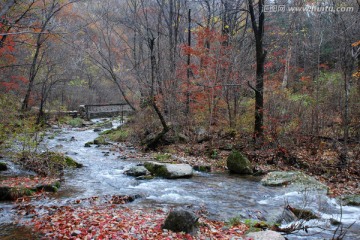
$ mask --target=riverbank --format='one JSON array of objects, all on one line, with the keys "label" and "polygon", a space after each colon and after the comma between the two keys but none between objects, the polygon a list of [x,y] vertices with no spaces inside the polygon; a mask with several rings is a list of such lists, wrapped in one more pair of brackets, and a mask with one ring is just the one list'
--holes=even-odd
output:
[{"label": "riverbank", "polygon": [[[149,180],[140,180],[125,174],[127,170],[145,160],[170,161],[181,161],[186,160],[190,163],[195,156],[187,157],[173,156],[177,153],[161,152],[138,152],[132,143],[94,144],[94,139],[98,138],[100,133],[111,126],[102,127],[94,123],[91,127],[77,128],[55,126],[47,133],[45,143],[47,148],[69,156],[85,167],[77,169],[69,169],[64,171],[63,182],[57,193],[33,198],[15,205],[7,204],[0,206],[3,210],[0,214],[7,215],[14,214],[21,219],[19,223],[38,227],[37,232],[44,234],[57,234],[55,226],[60,223],[68,237],[76,239],[77,234],[82,237],[92,233],[83,233],[83,229],[95,229],[94,235],[101,233],[97,229],[117,228],[116,222],[111,222],[110,226],[100,220],[114,214],[126,214],[121,224],[129,223],[138,227],[138,221],[144,220],[144,229],[139,233],[137,228],[124,227],[127,233],[145,235],[154,229],[174,207],[181,206],[199,214],[205,224],[200,226],[205,228],[198,233],[198,239],[209,234],[220,234],[217,239],[225,239],[229,236],[244,236],[244,230],[269,217],[279,215],[284,209],[284,198],[293,206],[302,206],[304,196],[285,187],[275,188],[263,186],[259,181],[260,177],[231,175],[225,173],[226,168],[214,168],[219,172],[204,173],[196,171],[191,179],[168,179],[156,178]],[[338,214],[338,205],[332,200],[322,195],[311,196],[309,208],[322,218],[315,224],[321,226],[328,224],[331,218],[341,219]],[[121,204],[113,204],[117,197],[139,195],[133,203]],[[354,209],[343,207],[344,226],[350,224],[348,219],[354,219]],[[94,225],[90,225],[85,221],[79,221],[81,214],[87,214],[94,217]],[[166,234],[174,239],[179,239],[176,234],[162,230],[162,234]],[[153,216],[159,211],[158,218],[147,220],[146,215]],[[107,204],[96,199],[107,197]],[[200,157],[195,163],[208,164],[205,159],[202,163]],[[331,226],[325,236],[333,234]],[[208,162],[221,160],[209,158]],[[74,215],[74,221],[66,217]],[[136,216],[136,219],[128,218],[130,216]],[[297,239],[297,235],[293,235],[292,239]],[[90,146],[84,147],[91,140]],[[144,209],[144,217],[140,214]],[[70,221],[75,224],[66,225]],[[314,221],[308,224],[315,225]],[[95,204],[90,203],[91,199]],[[323,211],[325,205],[327,209]]]},{"label": "riverbank", "polygon": [[[355,142],[349,144],[347,156],[347,163],[344,167],[340,164],[341,152],[332,140],[319,138],[303,137],[296,145],[290,144],[284,147],[274,147],[266,146],[260,149],[254,149],[251,143],[246,139],[239,137],[234,132],[226,133],[215,133],[210,136],[202,132],[203,136],[186,136],[182,134],[176,138],[169,136],[154,150],[146,151],[143,144],[146,140],[142,140],[132,135],[139,135],[139,131],[133,128],[137,128],[131,122],[125,131],[128,131],[128,137],[121,140],[126,141],[124,145],[134,146],[139,153],[142,153],[142,158],[152,158],[159,161],[167,161],[177,163],[187,163],[193,166],[204,166],[214,172],[227,172],[226,159],[233,149],[240,151],[251,161],[255,175],[261,175],[271,171],[301,171],[314,177],[329,187],[329,196],[333,197],[337,197],[341,195],[349,195],[360,194],[360,145]],[[123,151],[120,146],[119,151]]]}]

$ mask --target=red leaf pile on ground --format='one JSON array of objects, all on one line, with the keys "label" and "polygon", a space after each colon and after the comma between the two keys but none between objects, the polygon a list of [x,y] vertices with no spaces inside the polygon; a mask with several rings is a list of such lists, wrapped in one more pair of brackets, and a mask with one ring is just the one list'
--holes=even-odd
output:
[{"label": "red leaf pile on ground", "polygon": [[47,177],[11,177],[13,178],[9,178],[2,180],[0,180],[0,187],[16,187],[29,188],[33,188],[40,185],[52,185],[58,181],[58,179],[51,178]]},{"label": "red leaf pile on ground", "polygon": [[203,218],[199,218],[199,229],[195,237],[185,233],[175,233],[171,231],[160,229],[167,214],[165,211],[157,209],[131,209],[116,205],[101,205],[103,206],[76,207],[68,206],[56,207],[52,207],[48,214],[35,217],[32,221],[35,231],[44,235],[43,239],[139,239],[236,239],[242,237],[247,229],[246,225],[240,225],[228,228],[224,226],[224,222],[213,221]]}]

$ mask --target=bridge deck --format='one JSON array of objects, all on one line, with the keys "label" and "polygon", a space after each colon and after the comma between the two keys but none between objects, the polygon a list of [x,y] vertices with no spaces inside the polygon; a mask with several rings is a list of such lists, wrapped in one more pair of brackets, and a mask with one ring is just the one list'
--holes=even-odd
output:
[{"label": "bridge deck", "polygon": [[100,104],[86,105],[80,106],[80,112],[82,112],[81,116],[82,115],[88,119],[94,118],[97,117],[110,117],[118,115],[122,115],[126,112],[131,112],[133,111],[131,107],[128,104],[124,103],[119,103],[117,104]]}]

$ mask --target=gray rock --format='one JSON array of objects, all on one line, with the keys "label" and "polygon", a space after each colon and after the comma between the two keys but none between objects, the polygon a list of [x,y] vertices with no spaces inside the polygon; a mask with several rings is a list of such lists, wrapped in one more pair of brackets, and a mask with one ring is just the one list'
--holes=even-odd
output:
[{"label": "gray rock", "polygon": [[193,234],[196,232],[196,224],[198,220],[198,217],[193,213],[189,211],[180,208],[175,210],[171,211],[165,220],[164,224],[162,226],[163,229],[167,229],[176,232],[183,232]]},{"label": "gray rock", "polygon": [[246,235],[246,237],[251,238],[253,240],[285,240],[285,238],[279,233],[274,231],[268,230],[264,231],[256,232],[252,232]]},{"label": "gray rock", "polygon": [[141,176],[149,175],[151,173],[143,166],[134,166],[132,167],[128,170],[124,172],[126,175],[138,177]]},{"label": "gray rock", "polygon": [[152,174],[159,177],[162,177],[170,179],[183,178],[188,178],[192,176],[193,174],[193,170],[191,166],[187,164],[176,164],[160,163],[152,161],[149,161],[144,163],[144,167]]},{"label": "gray rock", "polygon": [[76,236],[81,234],[81,231],[79,230],[74,230],[71,234],[71,236]]},{"label": "gray rock", "polygon": [[321,183],[312,177],[305,174],[301,172],[295,171],[288,171],[290,172],[282,171],[274,171],[276,172],[271,172],[265,175],[265,176],[261,181],[261,183],[265,186],[290,186],[296,189],[301,190],[322,190],[327,191],[328,187],[325,185]]},{"label": "gray rock", "polygon": [[281,222],[290,223],[298,220],[297,216],[288,208],[284,208],[282,213],[278,218],[277,216],[276,223],[283,223]]},{"label": "gray rock", "polygon": [[95,124],[91,121],[83,121],[83,125],[85,126],[89,126]]},{"label": "gray rock", "polygon": [[210,136],[208,132],[207,132],[205,128],[200,128],[198,129],[197,129],[196,133],[197,137],[196,135],[196,140],[199,144],[200,143],[210,140]]},{"label": "gray rock", "polygon": [[148,143],[154,140],[156,136],[156,134],[155,133],[151,133],[146,136],[144,141],[146,142],[144,143]]},{"label": "gray rock", "polygon": [[243,155],[239,152],[235,150],[231,152],[227,159],[227,166],[230,172],[236,173],[239,174],[251,174],[253,173],[251,164],[249,160]]},{"label": "gray rock", "polygon": [[188,137],[185,135],[181,133],[180,133],[177,135],[180,142],[182,142],[186,143],[190,141]]},{"label": "gray rock", "polygon": [[344,195],[337,198],[338,202],[339,202],[343,205],[358,206],[360,206],[360,194],[355,194],[353,195]]}]

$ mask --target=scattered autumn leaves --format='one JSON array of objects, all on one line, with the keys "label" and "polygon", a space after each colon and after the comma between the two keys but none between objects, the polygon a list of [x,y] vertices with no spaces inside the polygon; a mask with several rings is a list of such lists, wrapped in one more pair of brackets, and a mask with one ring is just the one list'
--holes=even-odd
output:
[{"label": "scattered autumn leaves", "polygon": [[0,181],[0,187],[8,187],[12,188],[13,187],[29,188],[34,188],[38,186],[51,185],[52,185],[60,180],[48,177],[12,177],[10,178],[4,179]]},{"label": "scattered autumn leaves", "polygon": [[42,214],[37,214],[33,207],[26,205],[26,207],[19,208],[20,213],[24,214],[24,211],[29,211],[36,216],[28,223],[34,226],[34,231],[41,234],[44,239],[144,239],[241,239],[248,228],[244,225],[240,225],[228,227],[222,222],[216,221],[212,221],[203,216],[199,218],[199,228],[195,236],[181,232],[177,233],[160,228],[168,212],[162,209],[151,209],[139,207],[133,208],[124,207],[122,204],[133,200],[133,197],[127,196],[106,196],[104,197],[94,197],[76,200],[71,204],[67,206],[42,206],[36,211]]}]

